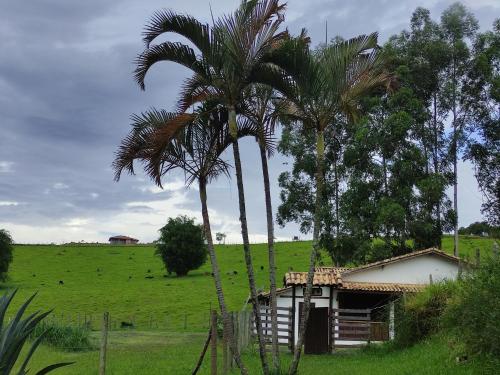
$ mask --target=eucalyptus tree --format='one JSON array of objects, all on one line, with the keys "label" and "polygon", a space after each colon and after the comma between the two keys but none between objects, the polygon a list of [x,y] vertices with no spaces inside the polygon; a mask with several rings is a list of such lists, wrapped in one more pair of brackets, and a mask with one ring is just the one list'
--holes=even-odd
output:
[{"label": "eucalyptus tree", "polygon": [[315,209],[313,225],[313,241],[310,259],[299,334],[293,360],[290,367],[290,373],[294,375],[297,371],[309,315],[312,286],[315,265],[319,248],[319,242],[321,227],[321,212],[323,199],[325,166],[324,161],[325,142],[324,133],[326,128],[336,126],[338,115],[342,114],[351,119],[356,119],[358,110],[358,99],[372,90],[381,86],[389,84],[392,76],[385,71],[383,60],[377,44],[377,34],[364,35],[336,43],[314,53],[310,52],[304,31],[300,37],[282,43],[270,60],[286,72],[290,80],[273,86],[281,91],[284,97],[280,107],[284,116],[299,122],[316,136],[316,180]]},{"label": "eucalyptus tree", "polygon": [[275,147],[269,147],[270,141],[273,137],[277,120],[277,112],[273,102],[273,96],[274,92],[272,88],[263,84],[258,84],[251,87],[245,96],[245,100],[242,109],[242,115],[254,124],[257,132],[256,139],[259,147],[262,169],[264,186],[266,213],[269,268],[270,292],[271,316],[272,347],[273,367],[276,370],[280,368],[279,357],[278,330],[278,323],[276,293],[276,268],[274,244],[274,226],[268,164],[268,156],[272,155]]},{"label": "eucalyptus tree", "polygon": [[468,118],[467,106],[463,105],[467,100],[467,91],[465,87],[467,72],[471,64],[471,56],[468,44],[469,41],[474,40],[478,27],[478,23],[474,15],[467,10],[464,5],[458,3],[454,3],[443,12],[441,18],[441,28],[450,51],[451,58],[448,66],[445,99],[448,104],[447,109],[451,111],[452,117],[452,131],[449,152],[450,158],[453,165],[453,207],[455,214],[454,239],[454,255],[458,256],[458,169],[457,167],[459,150],[462,142],[465,126],[469,120]]},{"label": "eucalyptus tree", "polygon": [[[242,172],[237,134],[237,110],[243,100],[243,93],[254,83],[264,81],[275,71],[267,62],[266,57],[288,35],[286,31],[278,32],[282,23],[285,6],[277,0],[243,1],[235,12],[213,20],[213,25],[203,24],[191,16],[178,14],[170,10],[157,12],[146,26],[144,34],[145,50],[137,59],[135,74],[136,81],[144,89],[146,74],[155,63],[162,61],[169,61],[177,63],[191,70],[194,74],[182,87],[179,103],[181,113],[196,103],[214,99],[228,110],[229,131],[231,136],[238,192],[240,217],[243,245],[253,311],[256,321],[260,355],[265,375],[269,372],[266,355],[249,241]],[[183,43],[166,41],[155,45],[150,44],[159,36],[170,32],[185,37],[194,47]],[[172,137],[184,124],[180,121],[169,130]]]},{"label": "eucalyptus tree", "polygon": [[[160,186],[165,175],[174,169],[180,169],[185,173],[187,185],[198,182],[204,229],[219,306],[223,318],[224,334],[229,340],[230,348],[234,358],[243,375],[247,373],[238,351],[232,329],[232,324],[225,301],[220,274],[212,237],[207,201],[207,185],[221,175],[229,176],[230,164],[221,158],[221,154],[231,145],[232,139],[227,122],[228,118],[227,111],[221,108],[213,109],[206,104],[191,114],[173,113],[153,109],[132,117],[133,121],[133,128],[127,137],[123,139],[117,152],[113,165],[116,180],[119,180],[124,170],[134,175],[134,161],[142,162],[146,173],[151,178]],[[237,132],[237,137],[257,134],[254,126],[248,122],[240,122]],[[172,127],[177,127],[179,123],[185,124],[180,130],[176,130],[175,137],[171,137]]]},{"label": "eucalyptus tree", "polygon": [[484,198],[481,210],[492,226],[500,226],[500,77],[500,18],[495,20],[492,30],[479,34],[474,44],[474,55],[472,67],[468,74],[468,83],[467,88],[470,92],[471,101],[468,105],[468,109],[474,114],[475,123],[474,136],[469,139],[466,156],[475,164],[475,175]]}]

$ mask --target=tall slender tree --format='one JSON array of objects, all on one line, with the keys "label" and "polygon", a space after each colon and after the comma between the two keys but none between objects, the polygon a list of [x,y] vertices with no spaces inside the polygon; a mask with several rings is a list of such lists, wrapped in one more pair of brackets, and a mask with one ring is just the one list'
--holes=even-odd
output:
[{"label": "tall slender tree", "polygon": [[[161,61],[170,61],[178,63],[193,71],[194,75],[183,86],[179,103],[179,111],[184,111],[195,103],[210,100],[215,100],[227,109],[229,118],[229,131],[233,139],[232,145],[238,191],[240,218],[244,252],[253,310],[259,344],[259,351],[264,375],[269,373],[262,328],[249,241],[244,192],[242,171],[237,133],[237,108],[242,103],[245,90],[253,84],[267,79],[269,75],[276,74],[266,61],[266,57],[288,33],[279,31],[285,6],[277,0],[263,0],[261,1],[243,1],[234,13],[215,19],[213,25],[203,24],[190,16],[180,15],[170,11],[157,12],[146,27],[144,38],[147,49],[138,57],[135,78],[143,89],[146,74],[155,63]],[[171,31],[185,37],[195,46],[196,50],[186,44],[181,43],[165,42],[155,45],[150,45],[158,36]],[[170,130],[172,135],[183,125],[181,121]]]},{"label": "tall slender tree", "polygon": [[[186,181],[188,185],[198,182],[204,228],[219,307],[223,318],[224,334],[229,340],[231,351],[236,362],[243,374],[247,373],[238,351],[232,329],[232,324],[225,301],[220,274],[212,237],[207,202],[207,184],[222,174],[228,176],[230,165],[221,158],[221,154],[230,146],[232,140],[227,123],[228,116],[225,110],[209,108],[205,105],[194,113],[190,115],[166,112],[162,110],[150,110],[138,115],[133,116],[133,128],[129,135],[123,140],[117,152],[113,167],[115,171],[115,179],[119,181],[121,174],[125,171],[134,174],[134,161],[142,162],[146,173],[160,186],[166,174],[175,169],[181,169],[186,175]],[[257,134],[255,126],[249,122],[240,122],[237,132],[238,137]],[[179,121],[185,125],[174,137],[170,137],[170,130],[166,128],[176,126]]]},{"label": "tall slender tree", "polygon": [[273,137],[277,120],[277,113],[273,104],[273,88],[263,85],[254,85],[249,91],[244,103],[242,111],[242,115],[254,123],[257,130],[257,135],[256,139],[258,144],[261,161],[263,177],[265,198],[267,229],[267,235],[269,266],[271,317],[272,349],[273,365],[274,371],[278,372],[280,368],[278,334],[278,326],[276,284],[276,268],[274,244],[274,226],[268,164],[268,157],[275,148],[266,148],[266,146]]},{"label": "tall slender tree", "polygon": [[482,212],[492,226],[500,226],[500,19],[496,19],[493,25],[493,30],[481,33],[476,40],[473,47],[473,63],[467,77],[467,89],[471,99],[466,108],[473,113],[474,123],[473,131],[475,136],[469,138],[466,157],[474,163],[475,169],[475,175],[484,198],[482,206]]},{"label": "tall slender tree", "polygon": [[465,6],[459,3],[454,3],[442,13],[441,20],[441,26],[449,47],[451,54],[451,59],[448,68],[447,91],[446,100],[448,104],[448,108],[451,112],[452,132],[449,153],[453,167],[453,207],[455,215],[454,236],[454,255],[458,256],[458,248],[459,244],[458,239],[458,162],[460,147],[463,142],[464,128],[467,122],[468,122],[466,108],[463,104],[466,100],[466,96],[467,91],[463,89],[467,70],[470,63],[470,53],[467,42],[473,40],[478,29],[478,23],[473,14],[468,11]]},{"label": "tall slender tree", "polygon": [[325,147],[324,132],[327,127],[335,126],[336,118],[340,112],[351,118],[356,118],[359,98],[371,90],[389,82],[390,76],[383,68],[383,63],[377,43],[377,33],[361,36],[334,44],[313,55],[310,51],[304,36],[285,42],[276,52],[272,61],[286,71],[293,83],[273,86],[281,91],[284,97],[281,107],[284,116],[302,123],[305,128],[315,133],[316,139],[316,179],[315,208],[313,224],[313,242],[309,265],[298,339],[294,354],[294,358],[289,369],[290,374],[295,374],[298,368],[309,314],[313,277],[318,252],[321,227],[321,214],[324,185],[324,155]]}]

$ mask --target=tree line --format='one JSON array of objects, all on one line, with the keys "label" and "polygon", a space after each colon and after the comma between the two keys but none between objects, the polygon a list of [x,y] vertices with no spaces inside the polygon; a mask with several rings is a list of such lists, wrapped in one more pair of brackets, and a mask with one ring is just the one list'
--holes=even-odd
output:
[{"label": "tree line", "polygon": [[[117,181],[123,172],[134,173],[137,161],[159,187],[174,169],[185,172],[187,185],[197,184],[199,193],[206,242],[225,335],[228,339],[232,355],[242,374],[247,372],[233,336],[211,232],[207,187],[215,179],[235,173],[243,248],[263,374],[280,372],[276,299],[276,268],[274,256],[274,222],[270,190],[268,160],[275,151],[275,128],[280,124],[284,129],[278,150],[295,158],[293,174],[280,176],[282,199],[278,222],[299,221],[304,231],[312,230],[313,238],[298,341],[288,373],[297,374],[309,312],[314,270],[320,249],[331,242],[337,262],[354,257],[370,238],[381,237],[390,251],[408,251],[407,245],[418,232],[422,247],[428,241],[436,241],[436,234],[451,225],[456,226],[456,208],[444,198],[443,188],[456,182],[456,164],[468,126],[469,106],[466,96],[465,72],[469,67],[469,43],[477,33],[477,23],[464,7],[456,4],[447,11],[448,29],[439,28],[439,36],[450,49],[446,66],[427,85],[449,88],[435,94],[436,102],[412,85],[422,83],[405,51],[413,42],[412,31],[393,38],[387,47],[380,48],[376,32],[344,40],[339,38],[315,49],[305,29],[293,36],[283,27],[286,5],[277,0],[243,1],[234,12],[212,19],[211,23],[202,23],[191,16],[168,10],[157,11],[143,29],[145,50],[137,56],[134,78],[143,90],[149,69],[158,62],[170,61],[188,68],[192,72],[179,89],[179,98],[174,110],[151,109],[132,116],[132,130],[119,146],[113,166]],[[263,198],[266,204],[272,332],[271,365],[267,357],[248,235],[245,195],[239,141],[243,136],[256,139],[263,176]],[[425,10],[418,10],[423,14],[415,19],[415,32],[436,27]],[[156,40],[165,33],[174,33],[184,37],[189,43]],[[450,110],[453,114],[452,138],[444,129]],[[422,67],[431,71],[438,68],[434,62]],[[484,73],[477,81],[478,90],[483,88]],[[477,137],[479,147],[487,147],[483,137]],[[433,102],[436,116],[427,118]],[[484,42],[480,50],[488,50],[492,42]],[[476,112],[486,113],[476,100]],[[228,160],[226,150],[232,150],[232,161]],[[423,49],[414,46],[414,55]],[[488,157],[482,163],[491,167]]]},{"label": "tree line", "polygon": [[[321,243],[337,265],[368,262],[433,246],[440,247],[443,233],[454,232],[454,252],[458,255],[458,216],[457,211],[458,159],[469,160],[473,163],[477,180],[483,195],[482,211],[492,225],[498,225],[500,218],[500,95],[500,21],[496,20],[491,31],[479,33],[477,20],[463,5],[456,3],[444,11],[439,22],[434,21],[427,9],[417,8],[412,15],[409,29],[392,36],[381,50],[390,71],[396,75],[397,88],[390,92],[372,92],[361,99],[362,117],[355,123],[344,117],[337,119],[336,126],[325,135],[327,168],[324,174],[327,187],[324,192]],[[294,122],[285,122],[278,150],[293,159],[293,171],[280,174],[281,203],[278,209],[278,223],[298,222],[303,233],[311,231],[314,211],[310,198],[314,193],[314,138],[304,134]],[[445,193],[450,186],[454,191],[452,201]],[[341,38],[330,40],[329,45],[335,45]],[[317,52],[329,47],[321,44]]]}]

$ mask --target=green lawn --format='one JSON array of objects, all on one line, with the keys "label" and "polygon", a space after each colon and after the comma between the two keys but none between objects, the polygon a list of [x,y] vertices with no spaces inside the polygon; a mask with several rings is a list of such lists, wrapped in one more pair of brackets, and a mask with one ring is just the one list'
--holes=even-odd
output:
[{"label": "green lawn", "polygon": [[[381,347],[367,350],[345,350],[333,355],[309,355],[301,357],[300,374],[371,375],[404,375],[423,374],[436,375],[495,374],[498,369],[485,367],[484,362],[477,358],[458,365],[448,349],[446,341],[441,338],[435,338],[408,349],[390,352]],[[194,334],[151,332],[137,332],[131,333],[113,332],[111,336],[107,367],[107,374],[123,375],[148,374],[188,374],[194,367],[205,338],[205,334]],[[31,367],[35,369],[57,361],[77,361],[72,366],[59,370],[58,374],[79,375],[88,375],[97,374],[99,352],[95,351],[80,353],[65,353],[42,346]],[[260,374],[257,351],[249,351],[242,357],[251,374]],[[208,352],[200,372],[202,374],[209,374],[209,363],[210,353]],[[282,354],[282,368],[287,366],[291,359],[291,354]],[[219,369],[222,369],[221,349],[219,351]],[[238,373],[235,369],[232,374]]]},{"label": "green lawn", "polygon": [[[210,306],[217,307],[209,263],[183,278],[166,275],[160,259],[156,257],[152,246],[27,246],[17,245],[15,251],[8,282],[3,288],[19,288],[14,305],[18,306],[28,295],[39,292],[31,309],[54,309],[53,315],[56,319],[89,320],[91,315],[94,329],[99,326],[102,312],[110,311],[114,325],[124,321],[133,321],[137,328],[132,331],[116,330],[110,333],[109,374],[181,374],[190,372],[202,347],[208,325],[208,313]],[[389,353],[379,350],[356,352],[346,352],[333,356],[305,356],[301,366],[301,374],[329,374],[333,366],[336,374],[475,374],[483,373],[479,361],[461,365],[455,364],[446,343],[438,338],[408,350]],[[240,310],[248,297],[248,286],[241,245],[217,246],[218,255],[227,301],[231,310]],[[97,374],[98,351],[69,353],[42,346],[34,359],[33,370],[50,362],[71,360],[78,363],[57,372],[61,374]],[[311,242],[277,243],[278,281],[290,267],[296,270],[306,270]],[[257,283],[260,288],[267,289],[267,254],[265,245],[252,245]],[[461,238],[461,254],[473,258],[477,247],[481,248],[482,256],[491,253],[493,240],[480,238]],[[258,355],[250,350],[244,357],[253,374],[258,374]],[[451,237],[443,237],[443,248],[451,253],[453,245]],[[282,360],[286,364],[291,358],[286,354]],[[323,256],[324,263],[329,265],[329,258]],[[201,373],[207,373],[207,362]],[[187,329],[183,328],[187,316]],[[93,332],[96,340],[99,332]]]}]

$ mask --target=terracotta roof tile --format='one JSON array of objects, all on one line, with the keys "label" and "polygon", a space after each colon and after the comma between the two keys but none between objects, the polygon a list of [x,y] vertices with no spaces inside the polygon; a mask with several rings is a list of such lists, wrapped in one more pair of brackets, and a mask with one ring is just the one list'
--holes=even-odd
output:
[{"label": "terracotta roof tile", "polygon": [[411,284],[389,283],[379,283],[357,282],[344,282],[338,289],[347,290],[367,291],[380,292],[406,292],[413,293],[418,292],[424,289],[428,285],[420,284]]},{"label": "terracotta roof tile", "polygon": [[[336,276],[340,274],[331,272],[315,272],[313,282],[314,285],[333,285],[337,284],[337,280]],[[305,285],[307,281],[307,272],[287,272],[285,275],[285,285]]]}]

